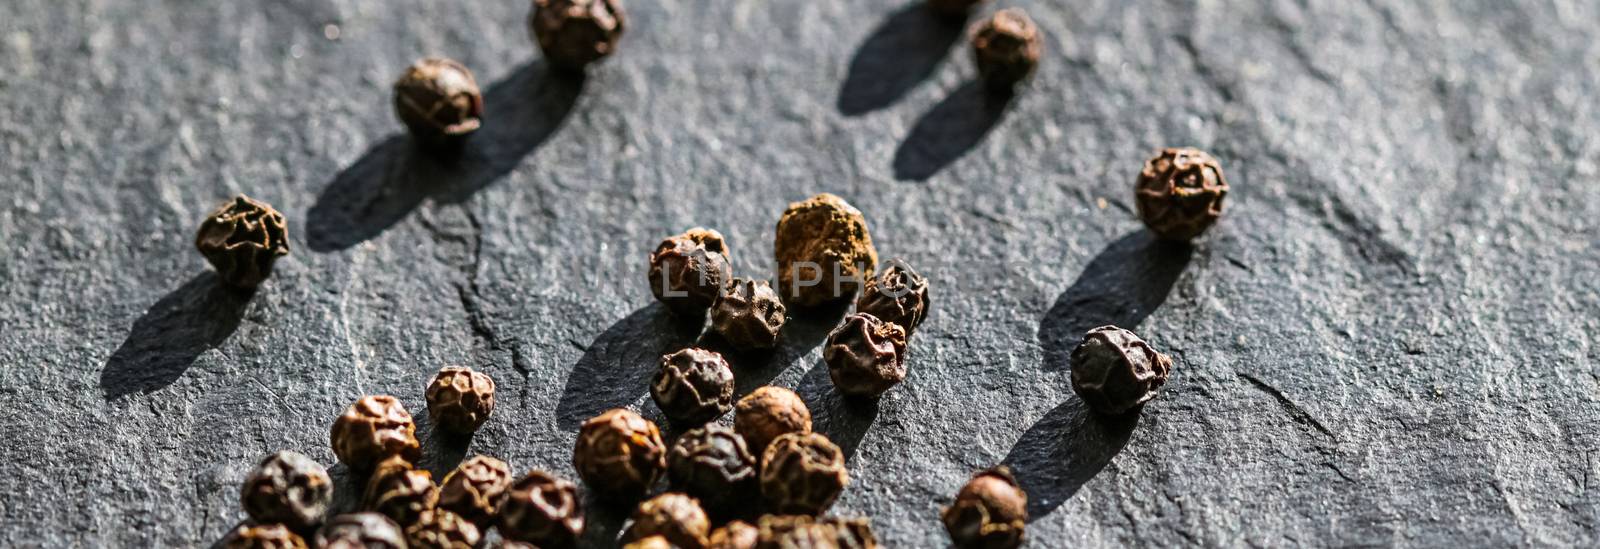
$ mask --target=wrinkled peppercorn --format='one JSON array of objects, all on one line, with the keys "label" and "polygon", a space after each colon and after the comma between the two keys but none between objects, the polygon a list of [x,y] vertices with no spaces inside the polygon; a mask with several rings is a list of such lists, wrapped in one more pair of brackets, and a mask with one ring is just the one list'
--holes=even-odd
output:
[{"label": "wrinkled peppercorn", "polygon": [[410,460],[415,460],[419,452],[419,444],[415,436],[415,427],[412,417],[398,400],[390,395],[364,396],[353,404],[335,421],[330,433],[331,445],[336,456],[340,461],[357,470],[367,470],[379,461],[390,456],[398,455]]},{"label": "wrinkled peppercorn", "polygon": [[708,540],[707,549],[754,549],[757,545],[759,537],[759,530],[750,524],[742,521],[734,520],[713,531]]},{"label": "wrinkled peppercorn", "polygon": [[976,6],[985,2],[987,0],[927,0],[926,5],[933,13],[939,16],[956,19],[964,19],[972,10]]},{"label": "wrinkled peppercorn", "polygon": [[1166,148],[1148,160],[1136,180],[1135,199],[1138,212],[1145,225],[1159,237],[1171,240],[1190,240],[1200,235],[1215,223],[1222,213],[1229,187],[1217,160],[1205,152],[1192,148]]},{"label": "wrinkled peppercorn", "polygon": [[431,510],[423,513],[413,525],[406,529],[409,549],[475,549],[483,536],[477,526],[452,512],[441,510]]},{"label": "wrinkled peppercorn", "polygon": [[608,56],[614,52],[627,25],[625,13],[619,0],[535,0],[529,23],[532,34],[548,61],[556,67],[568,70],[580,70],[585,66]]},{"label": "wrinkled peppercorn", "polygon": [[927,280],[903,262],[891,260],[888,267],[884,269],[876,276],[868,280],[856,304],[856,312],[871,314],[883,321],[897,324],[903,328],[909,337],[923,321],[930,305]]},{"label": "wrinkled peppercorn", "polygon": [[723,415],[733,408],[734,379],[731,369],[720,353],[697,348],[687,348],[662,357],[660,367],[651,384],[651,395],[664,414],[677,425],[699,425]]},{"label": "wrinkled peppercorn", "polygon": [[736,405],[734,425],[736,432],[744,438],[748,450],[759,460],[773,439],[788,433],[806,434],[812,431],[811,414],[805,402],[794,392],[786,388],[771,386],[763,386],[740,399]]},{"label": "wrinkled peppercorn", "polygon": [[664,493],[641,503],[631,517],[631,524],[623,539],[638,540],[660,535],[673,545],[681,548],[698,549],[705,546],[710,530],[709,519],[697,500],[689,496],[678,493]]},{"label": "wrinkled peppercorn", "polygon": [[362,512],[342,515],[330,519],[316,535],[318,549],[406,549],[408,545],[403,530],[394,522],[381,514],[369,512]]},{"label": "wrinkled peppercorn", "polygon": [[846,317],[841,325],[830,333],[824,348],[823,357],[834,385],[843,394],[861,397],[878,397],[907,377],[907,368],[904,361],[906,350],[906,335],[904,329],[896,324],[883,321],[868,313],[855,313]]},{"label": "wrinkled peppercorn", "polygon": [[1034,73],[1042,52],[1042,40],[1038,28],[1025,12],[1017,8],[1010,8],[999,11],[976,26],[972,33],[971,42],[980,77],[991,90],[999,92],[1009,92],[1015,85]]},{"label": "wrinkled peppercorn", "polygon": [[777,437],[763,454],[760,483],[763,496],[771,511],[784,514],[819,515],[834,503],[849,481],[843,452],[825,436],[817,433],[801,434],[792,433]]},{"label": "wrinkled peppercorn", "polygon": [[1169,357],[1156,351],[1147,343],[1132,332],[1115,326],[1103,326],[1089,331],[1071,354],[1073,388],[1090,407],[1102,413],[1114,415],[1124,413],[1154,398],[1168,377],[1172,364]]},{"label": "wrinkled peppercorn", "polygon": [[275,261],[290,252],[284,216],[268,204],[239,194],[209,214],[201,224],[196,237],[196,248],[216,270],[221,280],[234,287],[246,289],[255,288],[270,275]]},{"label": "wrinkled peppercorn", "polygon": [[615,500],[636,500],[644,495],[664,472],[666,449],[655,424],[628,410],[612,409],[588,420],[580,427],[573,458],[574,466],[582,480],[599,496]]},{"label": "wrinkled peppercorn", "polygon": [[1013,549],[1022,545],[1027,517],[1027,494],[1019,487],[1008,467],[1001,466],[978,472],[957,494],[954,503],[943,511],[942,520],[955,546],[964,549]]},{"label": "wrinkled peppercorn", "polygon": [[260,524],[280,523],[296,530],[304,530],[319,524],[323,519],[332,498],[332,481],[323,465],[303,455],[292,451],[280,451],[262,460],[246,479],[241,490],[241,505],[251,519]]},{"label": "wrinkled peppercorn", "polygon": [[662,535],[648,537],[630,542],[622,546],[625,549],[678,549]]},{"label": "wrinkled peppercorn", "polygon": [[781,298],[792,305],[812,307],[854,296],[864,280],[872,276],[877,263],[877,256],[863,214],[838,196],[822,193],[800,202],[791,203],[777,224],[774,249],[778,267],[778,286]]},{"label": "wrinkled peppercorn", "polygon": [[572,482],[538,470],[530,470],[507,489],[505,497],[499,505],[499,532],[509,539],[531,543],[547,549],[569,548],[574,546],[585,527],[585,520],[576,487]]},{"label": "wrinkled peppercorn", "polygon": [[663,240],[649,257],[649,284],[656,298],[676,313],[692,317],[702,317],[732,277],[730,253],[721,234],[716,231],[697,227]]},{"label": "wrinkled peppercorn", "polygon": [[416,522],[423,512],[433,509],[437,500],[438,490],[428,471],[414,469],[412,465],[399,456],[393,456],[380,463],[375,469],[369,480],[365,494],[365,509],[385,515],[402,527],[406,527]]},{"label": "wrinkled peppercorn", "polygon": [[743,438],[728,427],[709,425],[685,433],[675,442],[668,456],[668,475],[673,487],[699,499],[707,509],[719,515],[737,514],[741,506],[748,505],[759,494],[758,465],[747,449]]},{"label": "wrinkled peppercorn", "polygon": [[435,145],[456,145],[481,127],[483,102],[479,87],[471,71],[457,61],[441,58],[424,58],[413,63],[393,85],[394,107],[399,118],[418,140]]},{"label": "wrinkled peppercorn", "polygon": [[232,530],[229,534],[218,546],[224,549],[307,549],[304,539],[281,524],[241,525]]},{"label": "wrinkled peppercorn", "polygon": [[426,401],[429,413],[436,425],[458,434],[470,434],[476,431],[492,413],[494,406],[495,383],[489,376],[466,367],[443,367],[430,382],[426,389]]},{"label": "wrinkled peppercorn", "polygon": [[786,309],[776,291],[765,281],[735,278],[721,292],[711,309],[710,331],[737,349],[743,351],[771,349],[775,346],[786,319]]},{"label": "wrinkled peppercorn", "polygon": [[878,546],[869,521],[863,518],[816,518],[800,515],[769,515],[763,517],[759,523],[756,547],[760,549],[874,549]]},{"label": "wrinkled peppercorn", "polygon": [[476,525],[480,531],[487,531],[494,521],[500,503],[512,481],[511,470],[505,462],[494,457],[479,455],[468,459],[447,475],[440,484],[437,508],[451,511]]}]

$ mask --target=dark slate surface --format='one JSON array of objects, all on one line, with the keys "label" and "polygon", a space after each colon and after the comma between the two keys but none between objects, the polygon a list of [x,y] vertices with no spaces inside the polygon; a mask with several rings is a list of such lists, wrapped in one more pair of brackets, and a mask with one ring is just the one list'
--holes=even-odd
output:
[{"label": "dark slate surface", "polygon": [[[1042,73],[1014,102],[995,106],[975,91],[959,27],[941,27],[904,2],[634,1],[622,53],[582,82],[549,78],[521,26],[527,3],[406,0],[187,1],[11,0],[0,29],[0,433],[0,546],[206,546],[239,520],[238,483],[264,453],[292,448],[332,465],[326,430],[337,413],[362,393],[393,393],[420,413],[424,379],[442,364],[472,364],[500,380],[500,408],[471,442],[442,441],[422,425],[432,470],[479,452],[567,475],[576,422],[608,406],[628,406],[659,417],[643,385],[657,354],[692,338],[654,303],[644,282],[645,254],[660,237],[699,224],[728,234],[741,273],[771,273],[771,229],[787,201],[834,191],[866,211],[881,253],[917,264],[934,283],[934,311],[915,338],[909,379],[875,406],[848,406],[831,389],[817,349],[833,318],[796,318],[775,357],[739,364],[740,392],[766,382],[798,388],[817,416],[817,427],[848,450],[853,481],[834,510],[869,516],[890,547],[942,545],[936,514],[973,469],[1010,463],[1032,496],[1034,546],[1207,545],[1585,546],[1599,542],[1600,250],[1600,44],[1595,3],[1563,1],[1004,1],[1029,8],[1048,37]],[[410,59],[433,52],[460,58],[479,73],[491,115],[464,161],[446,165],[414,154],[389,111],[387,84]],[[1155,246],[1131,214],[1131,181],[1144,157],[1166,144],[1200,145],[1220,157],[1235,189],[1224,222],[1193,248]],[[1136,329],[1178,362],[1170,388],[1134,421],[1088,415],[1069,388],[1064,358],[1082,329],[1108,321]],[[245,300],[221,290],[190,242],[201,215],[238,191],[273,203],[289,216],[294,250],[264,289]],[[593,517],[595,544],[621,526],[618,511]],[[347,493],[352,476],[332,468]]]}]

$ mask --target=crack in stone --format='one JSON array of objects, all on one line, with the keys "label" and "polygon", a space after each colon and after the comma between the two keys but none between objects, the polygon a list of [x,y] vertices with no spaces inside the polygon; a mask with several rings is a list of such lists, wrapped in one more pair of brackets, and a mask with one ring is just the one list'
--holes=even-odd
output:
[{"label": "crack in stone", "polygon": [[1287,397],[1283,392],[1258,378],[1244,373],[1236,373],[1237,377],[1248,382],[1255,387],[1273,397],[1289,416],[1297,422],[1307,425],[1337,441],[1337,436],[1319,421]]}]

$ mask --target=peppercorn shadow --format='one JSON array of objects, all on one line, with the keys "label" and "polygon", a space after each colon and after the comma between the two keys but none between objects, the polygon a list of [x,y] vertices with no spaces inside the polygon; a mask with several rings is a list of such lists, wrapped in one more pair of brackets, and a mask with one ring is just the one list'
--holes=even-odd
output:
[{"label": "peppercorn shadow", "polygon": [[811,413],[813,430],[826,436],[841,449],[847,462],[852,459],[862,440],[879,415],[879,399],[850,397],[838,391],[833,385],[827,366],[819,361],[799,382],[795,391],[806,403]]},{"label": "peppercorn shadow", "polygon": [[632,512],[631,508],[609,500],[598,498],[593,493],[584,493],[583,500],[585,526],[578,543],[578,547],[616,547],[624,524]]},{"label": "peppercorn shadow", "polygon": [[1070,369],[1070,353],[1081,341],[1087,331],[1100,326],[1113,325],[1132,330],[1164,303],[1172,288],[1190,261],[1194,249],[1187,243],[1156,239],[1146,231],[1140,230],[1112,242],[1089,262],[1072,286],[1060,295],[1052,307],[1041,320],[1037,336],[1043,351],[1043,369]]},{"label": "peppercorn shadow", "polygon": [[486,90],[483,126],[456,149],[441,150],[429,147],[403,134],[388,137],[335,177],[306,214],[307,241],[311,249],[321,253],[342,250],[382,234],[428,200],[443,203],[462,203],[512,170],[559,129],[580,97],[584,82],[582,74],[546,70],[543,61],[523,66]]},{"label": "peppercorn shadow", "polygon": [[677,318],[660,302],[653,302],[611,325],[590,344],[569,375],[556,410],[557,424],[561,429],[575,430],[585,421],[607,410],[625,407],[649,393],[650,378],[658,371],[662,355],[687,347],[694,342],[704,321]]},{"label": "peppercorn shadow", "polygon": [[328,468],[328,473],[332,483],[332,497],[325,517],[329,518],[342,514],[361,511],[365,488],[371,472],[355,471],[342,462]]},{"label": "peppercorn shadow", "polygon": [[237,289],[224,284],[216,273],[208,270],[192,278],[159,300],[134,322],[127,337],[107,361],[101,372],[100,387],[108,401],[134,393],[148,393],[169,386],[191,367],[201,353],[218,347],[235,332],[254,291]]},{"label": "peppercorn shadow", "polygon": [[427,411],[423,411],[413,415],[420,447],[420,457],[416,463],[417,467],[428,471],[436,482],[443,480],[444,476],[455,469],[465,457],[473,436],[459,434],[440,428]]},{"label": "peppercorn shadow", "polygon": [[1010,467],[1019,485],[1028,494],[1028,513],[1030,522],[1047,515],[1073,496],[1082,486],[1100,472],[1125,446],[1138,422],[1139,414],[1137,409],[1119,416],[1108,416],[1092,412],[1081,399],[1072,398],[1053,409],[1023,433],[1002,463]]},{"label": "peppercorn shadow", "polygon": [[974,80],[963,84],[919,119],[896,151],[892,165],[895,178],[902,181],[925,181],[974,148],[1003,119],[1014,95],[991,92],[980,81]]},{"label": "peppercorn shadow", "polygon": [[850,116],[860,115],[887,107],[902,97],[919,83],[930,77],[962,33],[962,21],[938,17],[931,13],[920,0],[894,13],[880,24],[854,54],[839,95],[837,106],[841,113]]},{"label": "peppercorn shadow", "polygon": [[763,351],[737,351],[715,334],[709,331],[702,336],[700,345],[724,353],[733,368],[735,376],[735,396],[736,400],[765,385],[818,348],[851,305],[846,299],[814,310],[792,313],[786,318],[775,349]]}]

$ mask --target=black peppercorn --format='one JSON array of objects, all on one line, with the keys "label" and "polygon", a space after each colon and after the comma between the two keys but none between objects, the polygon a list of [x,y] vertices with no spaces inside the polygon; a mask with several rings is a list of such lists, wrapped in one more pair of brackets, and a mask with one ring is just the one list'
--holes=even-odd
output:
[{"label": "black peppercorn", "polygon": [[268,204],[239,194],[209,214],[199,227],[195,246],[213,267],[224,282],[235,287],[245,289],[255,288],[270,275],[275,260],[289,253],[286,222],[283,215]]},{"label": "black peppercorn", "polygon": [[904,379],[908,372],[904,361],[906,350],[906,333],[899,325],[883,321],[868,313],[855,313],[846,317],[841,325],[830,333],[824,348],[823,357],[834,385],[843,394],[861,397],[877,397]]},{"label": "black peppercorn", "polygon": [[471,71],[457,61],[441,58],[425,58],[413,63],[393,85],[394,107],[399,118],[418,140],[435,145],[451,145],[458,144],[481,127],[483,103],[479,87]]},{"label": "black peppercorn", "polygon": [[699,425],[723,415],[733,408],[734,378],[730,367],[720,353],[697,348],[687,348],[662,357],[660,367],[650,387],[653,398],[664,414],[676,424]]},{"label": "black peppercorn", "polygon": [[734,520],[713,531],[709,537],[707,549],[756,549],[759,537],[759,530],[750,524],[742,521]]},{"label": "black peppercorn", "polygon": [[648,537],[630,542],[622,546],[622,549],[678,549],[675,545],[668,541],[666,537],[657,535]]},{"label": "black peppercorn", "polygon": [[930,305],[927,280],[903,262],[891,260],[888,267],[884,269],[876,276],[868,280],[856,304],[856,312],[871,314],[883,321],[897,324],[903,328],[909,337],[923,321]]},{"label": "black peppercorn", "polygon": [[985,2],[987,0],[927,0],[926,5],[934,14],[943,17],[955,19],[964,19],[972,10],[976,6]]},{"label": "black peppercorn", "polygon": [[863,281],[872,276],[877,263],[877,256],[863,214],[838,196],[822,193],[800,202],[791,203],[777,224],[774,250],[778,268],[778,286],[781,298],[790,304],[805,308],[814,307],[856,295]]},{"label": "black peppercorn", "polygon": [[369,480],[365,494],[365,509],[383,514],[403,527],[411,526],[425,511],[433,509],[437,500],[438,490],[428,471],[416,469],[401,456],[393,456],[380,463],[375,469]]},{"label": "black peppercorn", "polygon": [[612,409],[588,420],[580,428],[575,447],[573,461],[580,478],[599,496],[615,500],[636,500],[644,495],[664,472],[666,448],[655,424],[628,410]]},{"label": "black peppercorn", "polygon": [[323,519],[332,498],[332,482],[325,468],[304,455],[290,451],[280,451],[262,460],[246,479],[241,490],[241,505],[251,519],[260,524],[281,523],[295,530],[306,530],[320,523]]},{"label": "black peppercorn", "polygon": [[1172,364],[1169,357],[1156,351],[1147,343],[1132,332],[1115,326],[1103,326],[1089,331],[1071,354],[1073,388],[1090,407],[1102,413],[1114,415],[1124,413],[1154,398],[1168,377]]},{"label": "black peppercorn", "polygon": [[451,511],[476,525],[480,531],[486,531],[493,524],[499,506],[512,480],[510,468],[504,461],[488,456],[479,455],[468,459],[448,474],[440,484],[437,508]]},{"label": "black peppercorn", "polygon": [[505,497],[499,505],[499,531],[504,537],[537,545],[549,549],[561,549],[575,546],[585,527],[585,521],[576,486],[571,482],[538,470],[531,470],[507,489]]},{"label": "black peppercorn", "polygon": [[1008,467],[1000,466],[977,473],[957,494],[954,503],[943,511],[942,520],[955,546],[964,549],[1014,549],[1022,545],[1027,517],[1027,495],[1018,485]]},{"label": "black peppercorn", "polygon": [[649,257],[649,284],[656,298],[676,313],[691,317],[702,317],[731,278],[730,253],[721,234],[716,231],[697,227],[663,240]]},{"label": "black peppercorn", "polygon": [[770,515],[762,517],[759,523],[756,547],[760,549],[874,549],[878,546],[869,521],[863,518],[817,518],[801,515]]},{"label": "black peppercorn", "polygon": [[1159,237],[1171,240],[1190,240],[1200,235],[1215,223],[1222,213],[1225,198],[1229,189],[1218,161],[1207,153],[1193,148],[1166,148],[1148,160],[1136,180],[1135,199],[1137,210],[1145,225]]},{"label": "black peppercorn", "polygon": [[1002,93],[1011,91],[1013,87],[1033,73],[1042,54],[1042,40],[1038,28],[1025,12],[1017,8],[1009,8],[997,12],[974,27],[971,42],[980,77],[991,90]]},{"label": "black peppercorn", "polygon": [[850,480],[842,451],[825,436],[817,433],[801,434],[792,433],[777,437],[766,450],[762,459],[760,482],[763,497],[772,512],[785,514],[819,515],[832,505]]},{"label": "black peppercorn", "polygon": [[711,309],[710,331],[740,351],[771,349],[775,346],[786,319],[786,309],[776,291],[765,281],[735,278],[721,292]]},{"label": "black peppercorn", "polygon": [[627,25],[625,13],[619,0],[534,0],[534,7],[529,19],[532,34],[548,61],[555,67],[570,70],[580,70],[587,65],[605,58],[614,52]]},{"label": "black peppercorn", "polygon": [[475,549],[481,540],[482,534],[477,526],[452,512],[441,510],[431,510],[421,514],[417,521],[405,531],[410,549]]},{"label": "black peppercorn", "polygon": [[332,518],[318,532],[316,537],[318,549],[406,549],[408,545],[403,530],[394,522],[381,514],[369,512],[362,512],[342,515]]},{"label": "black peppercorn", "polygon": [[640,540],[654,536],[661,536],[674,546],[687,549],[699,549],[705,546],[710,530],[710,521],[696,499],[680,493],[664,493],[641,503],[631,517],[631,524],[623,538],[629,540]]},{"label": "black peppercorn", "polygon": [[476,431],[492,413],[494,406],[495,383],[489,376],[466,367],[443,367],[430,382],[425,391],[428,410],[436,425],[458,434],[470,434]]},{"label": "black peppercorn", "polygon": [[281,524],[242,525],[235,528],[218,546],[223,549],[306,549],[307,546],[303,538]]},{"label": "black peppercorn", "polygon": [[758,464],[746,447],[743,437],[726,427],[711,425],[686,432],[675,442],[668,456],[668,475],[673,487],[699,499],[708,510],[723,516],[737,514],[741,507],[749,505],[759,495]]},{"label": "black peppercorn", "polygon": [[365,396],[349,407],[335,422],[330,433],[331,445],[336,456],[340,461],[357,470],[367,470],[380,460],[390,456],[398,455],[410,460],[415,460],[419,452],[419,444],[415,436],[415,427],[412,417],[398,400],[391,396]]},{"label": "black peppercorn", "polygon": [[810,411],[804,401],[794,392],[786,388],[771,386],[763,386],[740,399],[736,405],[734,424],[735,431],[743,437],[749,451],[759,460],[772,441],[782,435],[792,433],[806,434],[812,432],[812,420]]}]

